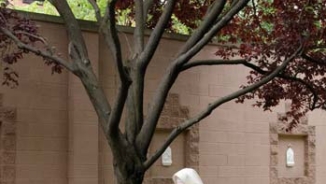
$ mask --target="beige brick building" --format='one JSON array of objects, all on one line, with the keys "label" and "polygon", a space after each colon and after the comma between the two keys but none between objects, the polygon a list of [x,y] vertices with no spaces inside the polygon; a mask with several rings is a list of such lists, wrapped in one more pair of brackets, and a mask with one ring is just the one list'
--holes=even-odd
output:
[{"label": "beige brick building", "polygon": [[[50,68],[44,65],[43,60],[31,54],[15,65],[20,77],[20,85],[14,89],[0,86],[0,120],[1,124],[0,163],[0,183],[23,184],[114,184],[111,155],[107,144],[97,123],[97,118],[82,86],[75,76],[69,73],[51,75]],[[312,113],[291,133],[283,132],[277,120],[277,115],[286,111],[286,105],[282,104],[272,112],[264,112],[260,109],[251,107],[251,101],[244,104],[228,103],[215,110],[211,116],[178,138],[171,146],[173,162],[171,166],[162,166],[161,159],[153,166],[146,177],[147,183],[170,183],[172,174],[184,167],[193,167],[198,171],[205,184],[274,184],[278,183],[305,184],[324,184],[326,180],[326,114],[318,111]],[[202,67],[188,71],[180,76],[172,90],[167,103],[173,104],[163,114],[154,140],[151,146],[150,154],[158,147],[178,120],[193,116],[197,111],[206,107],[211,101],[236,90],[246,81],[245,77],[248,71],[242,67],[220,66],[216,67]],[[116,92],[117,74],[110,60],[110,55],[101,39],[93,30],[93,24],[82,22],[91,60],[107,95],[112,97]],[[166,35],[164,40],[162,40],[146,77],[145,104],[149,102],[165,67],[183,43],[183,37],[176,35]],[[68,42],[64,27],[55,17],[33,15],[40,25],[40,32],[67,58],[67,50]],[[119,32],[125,57],[128,57],[132,36],[126,27]],[[214,58],[215,46],[210,44],[195,58]],[[286,167],[286,152],[289,146],[293,147],[295,166]]]}]

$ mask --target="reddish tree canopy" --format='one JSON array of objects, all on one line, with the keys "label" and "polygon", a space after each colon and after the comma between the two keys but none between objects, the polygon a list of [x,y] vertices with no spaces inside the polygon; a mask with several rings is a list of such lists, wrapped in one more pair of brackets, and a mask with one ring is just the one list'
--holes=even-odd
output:
[{"label": "reddish tree canopy", "polygon": [[291,125],[295,125],[301,117],[305,115],[309,110],[320,109],[326,109],[326,46],[326,34],[325,30],[326,20],[326,16],[325,7],[326,1],[322,0],[290,0],[284,1],[280,0],[268,1],[252,1],[251,5],[247,6],[225,29],[221,31],[220,35],[225,38],[224,43],[232,43],[236,45],[235,47],[228,47],[218,50],[217,54],[221,54],[224,57],[239,55],[247,61],[246,66],[253,70],[248,77],[248,84],[252,84],[259,80],[270,71],[271,71],[285,58],[289,57],[297,48],[301,46],[301,50],[282,72],[272,81],[260,88],[239,98],[239,103],[246,99],[259,98],[255,105],[267,110],[279,104],[280,100],[291,100],[292,104],[291,109],[283,119],[286,120],[289,116],[294,118]]},{"label": "reddish tree canopy", "polygon": [[[216,39],[221,45],[217,50],[216,55],[226,59],[230,59],[239,56],[244,59],[243,63],[238,63],[243,65],[252,69],[248,77],[248,85],[252,84],[260,80],[271,71],[286,58],[291,56],[294,51],[301,45],[302,49],[300,52],[281,74],[280,74],[272,81],[260,88],[238,98],[238,102],[244,102],[245,99],[258,99],[254,106],[262,107],[265,110],[269,110],[279,104],[281,100],[290,100],[292,103],[291,109],[282,120],[287,121],[289,117],[293,118],[290,128],[296,124],[300,118],[306,114],[309,110],[320,109],[326,109],[326,33],[324,28],[326,25],[326,0],[252,0],[239,14],[234,17],[232,21],[217,34]],[[190,29],[195,29],[200,23],[210,6],[215,1],[209,0],[196,0],[192,1],[182,0],[177,2],[174,14],[178,19],[182,23]],[[163,4],[161,0],[156,0],[154,8],[150,10],[153,16],[148,22],[147,26],[153,29],[160,16]],[[119,8],[134,8],[133,0],[126,0],[118,4]],[[167,29],[174,31],[169,23]],[[134,18],[133,14],[130,14],[130,19]]]},{"label": "reddish tree canopy", "polygon": [[[18,85],[18,73],[12,69],[12,65],[18,62],[18,60],[22,59],[25,54],[32,52],[37,55],[41,55],[40,54],[38,49],[26,49],[25,46],[31,48],[39,42],[43,45],[46,50],[51,54],[55,54],[53,49],[51,49],[49,45],[48,47],[45,39],[41,37],[38,33],[38,27],[30,20],[20,15],[16,12],[5,8],[9,5],[8,1],[0,1],[0,30],[1,28],[0,38],[1,64],[3,72],[3,80],[2,85],[13,86]],[[55,62],[49,57],[43,56],[46,65],[52,65],[52,72],[61,73],[62,68],[59,64]],[[20,41],[21,43],[19,44],[15,41]],[[4,33],[6,31],[7,35]]]}]

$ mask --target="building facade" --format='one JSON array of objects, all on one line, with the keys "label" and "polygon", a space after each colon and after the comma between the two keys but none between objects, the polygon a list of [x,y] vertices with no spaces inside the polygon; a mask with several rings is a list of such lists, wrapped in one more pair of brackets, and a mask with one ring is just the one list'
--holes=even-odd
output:
[{"label": "building facade", "polygon": [[[21,184],[114,184],[115,180],[113,175],[112,156],[106,141],[98,125],[97,117],[83,87],[76,77],[66,71],[61,74],[51,74],[51,69],[45,65],[41,58],[29,54],[15,66],[19,74],[19,86],[13,89],[4,86],[0,87],[0,164],[0,183]],[[161,157],[146,175],[145,183],[158,184],[172,183],[171,176],[181,168],[190,167],[198,171],[205,184],[324,184],[326,180],[326,145],[323,141],[326,137],[326,113],[319,111],[311,113],[291,132],[284,132],[277,116],[286,112],[287,104],[282,104],[272,112],[264,112],[260,109],[251,107],[253,102],[248,101],[244,104],[228,103],[218,108],[206,119],[177,138],[170,147],[172,160],[171,165],[163,166]],[[245,83],[248,71],[240,66],[199,67],[181,74],[172,89],[167,101],[149,152],[150,155],[158,148],[174,126],[182,120],[193,116],[212,101],[237,90],[240,85]],[[112,63],[110,54],[102,40],[96,33],[93,23],[81,22],[91,61],[107,96],[111,102],[117,90],[118,76]],[[145,116],[147,107],[167,64],[184,43],[184,38],[177,35],[165,35],[148,69],[145,84]],[[64,58],[68,58],[68,40],[64,27],[56,17],[29,14],[40,26],[40,31]],[[133,34],[125,28],[121,28],[120,35],[124,56],[128,57]],[[215,45],[209,45],[197,55],[196,59],[215,59]],[[289,147],[292,151],[293,164],[286,156],[291,156]]]}]

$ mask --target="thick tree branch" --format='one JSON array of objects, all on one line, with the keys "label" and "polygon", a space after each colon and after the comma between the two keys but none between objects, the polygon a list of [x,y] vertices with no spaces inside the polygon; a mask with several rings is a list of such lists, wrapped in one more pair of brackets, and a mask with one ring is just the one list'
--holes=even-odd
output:
[{"label": "thick tree branch", "polygon": [[[65,22],[66,27],[70,41],[69,46],[69,52],[72,58],[78,69],[76,74],[80,79],[84,86],[90,99],[99,118],[100,124],[102,128],[105,133],[110,132],[114,132],[120,135],[121,133],[118,127],[111,124],[109,124],[109,118],[111,114],[111,108],[106,96],[105,95],[91,66],[88,56],[87,48],[80,28],[77,21],[72,12],[66,0],[49,0],[56,8]],[[112,134],[110,135],[106,134],[108,140],[111,145],[113,139]],[[111,127],[115,127],[115,130],[110,130]]]},{"label": "thick tree branch", "polygon": [[154,134],[159,117],[164,105],[165,99],[167,98],[168,92],[171,87],[177,78],[179,70],[179,68],[173,65],[171,65],[167,68],[166,73],[166,75],[164,75],[158,87],[150,105],[148,114],[147,115],[146,119],[143,126],[140,131],[137,137],[137,145],[143,154],[146,155],[149,146],[152,138]]},{"label": "thick tree branch", "polygon": [[[110,130],[110,125],[108,124],[110,115],[112,114],[111,112],[111,108],[104,93],[101,88],[98,81],[96,76],[92,70],[90,70],[84,66],[80,66],[78,75],[90,99],[97,114],[98,115],[100,124],[104,132],[105,133],[109,132],[114,131],[114,130]],[[106,134],[105,135],[110,141],[110,135]],[[115,130],[116,131],[114,132],[119,132],[119,130]]]},{"label": "thick tree branch", "polygon": [[113,55],[114,60],[117,67],[117,68],[121,82],[122,83],[129,81],[130,81],[129,77],[124,67],[122,59],[122,54],[120,41],[117,32],[115,20],[115,8],[116,0],[111,0],[113,1],[108,1],[106,12],[100,26],[100,30],[103,36],[104,36],[105,42],[108,47],[111,51]]},{"label": "thick tree branch", "polygon": [[134,32],[134,54],[137,55],[138,55],[143,51],[144,47],[144,33],[145,25],[144,12],[144,8],[143,1],[135,1],[135,5],[136,9],[135,11],[136,15],[135,21],[136,19],[136,26]]},{"label": "thick tree branch", "polygon": [[129,82],[127,83],[122,83],[119,88],[118,94],[116,98],[115,103],[113,107],[111,115],[110,114],[109,125],[110,126],[107,130],[106,134],[114,134],[114,131],[118,129],[119,123],[120,122],[124,107],[128,94],[130,84]]},{"label": "thick tree branch", "polygon": [[39,50],[39,49],[26,44],[22,42],[14,35],[8,30],[4,28],[0,28],[0,31],[12,39],[15,43],[19,49],[25,49],[35,54],[54,61],[58,63],[64,67],[68,70],[74,73],[76,70],[76,66],[72,63],[68,62],[65,60],[52,54],[51,52]]},{"label": "thick tree branch", "polygon": [[130,142],[134,142],[143,124],[143,115],[144,117],[143,110],[144,86],[144,75],[138,67],[137,69],[131,72],[131,73],[133,80],[129,93],[127,102],[128,106],[128,118],[125,124],[125,126],[127,137]]},{"label": "thick tree branch", "polygon": [[171,17],[174,8],[176,3],[176,0],[169,0],[165,6],[165,7],[164,11],[159,20],[157,24],[151,34],[143,52],[142,52],[140,57],[139,60],[141,63],[143,70],[145,71],[147,66],[149,63],[156,50],[162,36],[164,32],[166,26]]},{"label": "thick tree branch", "polygon": [[194,45],[186,52],[181,54],[177,60],[178,64],[183,64],[187,62],[205,46],[221,29],[227,25],[238,12],[246,6],[249,1],[250,0],[240,0],[237,4],[232,7],[223,17],[221,17],[219,21],[213,26],[211,28],[201,39],[197,41],[195,45]]},{"label": "thick tree branch", "polygon": [[[151,34],[149,39],[145,47],[143,52],[141,54],[137,59],[137,63],[136,82],[135,80],[137,87],[135,90],[135,94],[133,94],[137,96],[138,102],[137,101],[138,107],[138,118],[137,118],[139,121],[136,129],[138,129],[137,132],[142,131],[143,121],[142,115],[143,109],[143,98],[144,78],[146,71],[146,69],[150,61],[156,50],[160,40],[164,32],[166,26],[171,17],[174,8],[176,3],[176,0],[171,0],[166,3],[165,8],[165,9],[158,22]],[[144,140],[142,140],[139,142],[137,147],[139,147],[143,155],[146,155],[146,151],[147,152],[144,148],[148,146],[148,143],[144,143]],[[143,138],[141,138],[137,136],[137,141],[138,141]],[[142,133],[140,132],[139,134],[144,134],[144,132]],[[151,2],[146,2],[149,3]]]},{"label": "thick tree branch", "polygon": [[200,41],[195,44],[192,48],[185,53],[179,56],[171,63],[161,81],[159,84],[158,88],[155,93],[153,99],[151,104],[149,112],[145,122],[137,138],[137,146],[141,149],[143,153],[146,153],[151,141],[160,115],[164,105],[164,103],[169,91],[176,80],[178,75],[181,71],[183,65],[187,62],[196,54],[215,36],[217,32],[225,26],[233,17],[236,14],[247,4],[249,0],[243,0],[238,2],[230,11],[226,13],[226,15],[222,17],[220,21],[209,30]]},{"label": "thick tree branch", "polygon": [[284,61],[284,62],[268,75],[260,80],[260,81],[245,88],[237,91],[221,98],[210,104],[208,106],[205,110],[202,111],[194,117],[188,120],[187,120],[173,130],[168,137],[161,147],[156,151],[152,157],[147,160],[144,164],[144,168],[147,170],[154,163],[177,136],[190,127],[198,123],[205,118],[210,115],[213,111],[214,110],[221,105],[234,99],[247,93],[255,90],[267,83],[273,79],[280,73],[285,69],[289,62],[293,60],[302,50],[302,44],[297,51]]},{"label": "thick tree branch", "polygon": [[204,18],[203,22],[200,25],[193,33],[184,45],[180,51],[179,54],[181,54],[189,50],[193,45],[197,43],[197,41],[201,39],[214,24],[211,23],[214,22],[215,22],[220,15],[225,6],[226,2],[226,0],[219,0],[221,1],[216,1],[214,2],[209,10],[209,14],[207,14]]},{"label": "thick tree branch", "polygon": [[78,23],[71,10],[66,0],[49,0],[52,4],[57,10],[63,19],[67,30],[70,42],[70,49],[75,49],[74,53],[77,54],[73,57],[75,58],[74,62],[78,62],[87,65],[91,64],[90,63],[88,55],[87,49],[84,38],[83,38],[81,30]]},{"label": "thick tree branch", "polygon": [[106,44],[112,53],[113,57],[119,76],[120,82],[120,86],[112,111],[111,116],[109,120],[107,131],[106,133],[110,135],[114,135],[114,132],[119,129],[120,120],[127,97],[130,84],[131,80],[123,63],[122,58],[122,53],[120,41],[117,32],[115,18],[115,8],[116,0],[111,0],[113,1],[108,1],[105,14],[100,23],[100,31],[104,38]]}]

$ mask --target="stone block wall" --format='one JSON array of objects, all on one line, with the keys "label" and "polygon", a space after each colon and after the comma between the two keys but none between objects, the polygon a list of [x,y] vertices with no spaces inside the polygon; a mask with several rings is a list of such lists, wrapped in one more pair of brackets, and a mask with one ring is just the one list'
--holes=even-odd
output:
[{"label": "stone block wall", "polygon": [[[249,101],[244,104],[236,104],[233,100],[219,107],[207,118],[200,124],[200,143],[199,147],[200,153],[200,174],[203,178],[204,182],[210,184],[218,183],[229,184],[269,184],[269,122],[276,120],[275,113],[264,113],[259,109],[251,107],[252,102]],[[200,101],[200,109],[206,108],[209,103],[235,91],[238,90],[240,85],[245,84],[245,78],[248,72],[247,70],[240,66],[221,66],[217,67],[202,67],[200,70],[200,86],[201,90]],[[197,57],[211,55],[214,51],[214,47],[208,47]]]},{"label": "stone block wall", "polygon": [[[21,184],[49,183],[62,184],[89,183],[114,184],[111,153],[106,141],[97,123],[97,117],[82,86],[76,77],[66,72],[59,75],[51,75],[50,68],[44,65],[40,58],[30,55],[15,66],[20,76],[20,85],[15,89],[0,87],[0,93],[4,96],[2,101],[4,107],[14,108],[16,113],[14,124],[16,128],[16,147],[14,183]],[[250,101],[244,104],[237,104],[232,101],[219,107],[211,115],[198,125],[181,136],[172,145],[176,160],[175,165],[168,168],[161,167],[160,159],[149,172],[147,178],[150,183],[171,183],[170,175],[183,167],[193,167],[198,171],[205,184],[271,184],[272,179],[271,170],[271,162],[270,123],[277,123],[277,113],[283,113],[285,109],[283,104],[272,112],[265,112],[252,106]],[[243,67],[235,66],[220,66],[218,67],[202,67],[182,73],[170,91],[172,96],[168,99],[167,106],[160,120],[159,132],[151,145],[151,153],[160,145],[176,123],[197,113],[206,108],[209,103],[225,95],[237,90],[239,86],[245,83],[247,71]],[[100,37],[91,31],[85,31],[84,33],[93,65],[106,94],[112,104],[115,97],[118,84],[118,77],[111,59],[111,55]],[[157,52],[148,68],[149,72],[146,76],[144,105],[146,114],[153,95],[166,67],[171,61],[184,42],[179,39],[172,39],[168,37],[161,41]],[[309,125],[316,126],[316,184],[323,184],[326,180],[326,146],[323,142],[326,134],[325,113],[315,112],[309,115]],[[41,31],[63,56],[67,58],[67,50],[68,42],[64,28],[61,24],[39,21]],[[125,59],[129,56],[129,46],[133,38],[131,33],[121,31],[120,36]],[[215,59],[216,46],[210,44],[194,58],[196,59]],[[87,30],[95,29],[88,24]],[[12,158],[12,152],[5,155]]]},{"label": "stone block wall", "polygon": [[[270,179],[270,184],[314,184],[316,181],[316,141],[315,126],[307,126],[307,121],[302,121],[299,125],[295,127],[290,131],[286,131],[284,128],[284,123],[280,122],[270,124]],[[287,148],[287,144],[292,144],[294,150],[296,151],[294,156],[295,160],[295,164],[293,167],[289,168],[285,166],[285,155]]]},{"label": "stone block wall", "polygon": [[[13,89],[3,86],[0,87],[0,91],[3,95],[3,107],[16,108],[15,128],[16,126],[16,137],[14,146],[16,150],[15,161],[15,183],[26,184],[34,183],[63,184],[67,184],[67,175],[68,171],[67,166],[68,157],[67,153],[68,149],[68,113],[67,109],[68,95],[67,90],[68,80],[66,71],[59,75],[57,74],[51,75],[51,69],[45,65],[41,58],[32,55],[28,55],[22,60],[21,60],[14,66],[19,75],[19,86]],[[41,34],[45,34],[49,42],[54,45],[64,58],[67,51],[66,34],[62,25],[39,22]]]},{"label": "stone block wall", "polygon": [[16,179],[16,165],[15,167],[16,161],[16,137],[17,133],[16,124],[16,109],[8,107],[3,107],[2,102],[3,97],[1,93],[0,95],[0,140],[1,138],[0,145],[0,183],[3,183],[14,184]]}]

